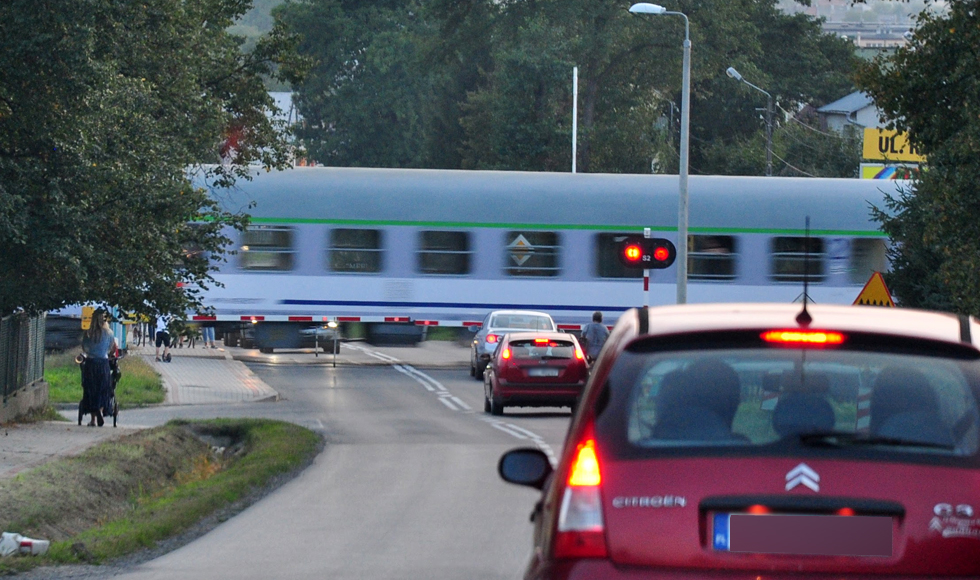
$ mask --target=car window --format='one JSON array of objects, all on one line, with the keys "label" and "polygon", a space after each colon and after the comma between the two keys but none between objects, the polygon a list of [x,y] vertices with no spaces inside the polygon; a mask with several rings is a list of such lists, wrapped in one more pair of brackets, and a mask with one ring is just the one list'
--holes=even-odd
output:
[{"label": "car window", "polygon": [[630,378],[626,423],[628,441],[634,446],[646,448],[717,445],[766,446],[785,441],[808,444],[879,449],[901,447],[903,451],[968,455],[978,450],[978,410],[973,388],[963,368],[974,363],[933,357],[836,350],[738,349],[710,351],[628,353],[624,356],[635,359]]},{"label": "car window", "polygon": [[499,328],[535,330],[554,330],[555,326],[551,318],[546,316],[536,315],[512,314],[498,314],[494,318],[491,324],[492,327]]},{"label": "car window", "polygon": [[513,359],[571,359],[574,355],[574,345],[571,341],[548,339],[522,339],[509,342]]}]

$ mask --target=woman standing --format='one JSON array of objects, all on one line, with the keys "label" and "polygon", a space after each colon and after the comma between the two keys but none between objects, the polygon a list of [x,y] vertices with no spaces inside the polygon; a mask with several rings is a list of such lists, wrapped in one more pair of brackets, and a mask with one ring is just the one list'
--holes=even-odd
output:
[{"label": "woman standing", "polygon": [[83,395],[80,414],[91,413],[92,418],[88,426],[104,425],[104,413],[110,402],[111,378],[108,356],[116,351],[116,341],[106,319],[106,312],[102,309],[98,309],[93,314],[90,326],[83,334],[82,347],[85,357],[82,367],[82,377]]}]

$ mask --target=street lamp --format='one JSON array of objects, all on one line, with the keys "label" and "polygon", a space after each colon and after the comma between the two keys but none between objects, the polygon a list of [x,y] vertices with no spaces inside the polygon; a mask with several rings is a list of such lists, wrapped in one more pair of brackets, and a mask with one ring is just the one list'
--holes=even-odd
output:
[{"label": "street lamp", "polygon": [[676,303],[682,304],[687,302],[688,238],[688,170],[690,94],[690,66],[691,44],[689,33],[689,20],[685,13],[667,10],[663,6],[643,2],[632,5],[629,10],[632,14],[676,15],[684,18],[685,34],[683,46],[683,69],[680,146],[679,189],[678,218],[677,276]]},{"label": "street lamp", "polygon": [[744,79],[740,73],[733,67],[729,67],[726,72],[729,77],[741,82],[767,95],[766,120],[767,137],[766,152],[766,176],[772,176],[772,98],[770,93]]}]

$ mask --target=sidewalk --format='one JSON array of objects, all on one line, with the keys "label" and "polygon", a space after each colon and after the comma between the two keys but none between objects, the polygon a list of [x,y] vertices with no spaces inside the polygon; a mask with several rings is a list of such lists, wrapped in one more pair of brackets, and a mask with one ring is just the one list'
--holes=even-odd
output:
[{"label": "sidewalk", "polygon": [[[161,375],[166,392],[165,405],[192,405],[238,403],[265,403],[279,401],[279,394],[251,371],[244,363],[295,365],[378,366],[402,364],[424,369],[458,369],[462,372],[469,368],[469,348],[454,342],[428,341],[415,346],[384,347],[358,342],[340,343],[337,355],[305,349],[293,350],[262,354],[258,350],[220,347],[216,349],[186,348],[171,349],[172,363],[155,362],[154,346],[129,347],[129,356],[141,356]],[[7,478],[58,457],[78,455],[93,445],[138,431],[140,427],[129,426],[93,428],[76,425],[76,411],[64,411],[65,416],[74,419],[69,422],[42,422],[30,424],[13,424],[0,427],[0,479]]]}]

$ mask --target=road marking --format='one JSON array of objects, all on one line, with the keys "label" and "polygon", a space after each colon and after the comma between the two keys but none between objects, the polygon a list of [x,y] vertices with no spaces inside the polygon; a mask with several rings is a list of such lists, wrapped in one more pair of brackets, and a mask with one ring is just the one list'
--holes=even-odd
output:
[{"label": "road marking", "polygon": [[[449,409],[453,411],[472,411],[472,407],[462,400],[451,393],[436,379],[409,365],[405,364],[393,357],[369,349],[362,346],[349,344],[349,346],[377,359],[392,363],[391,366],[397,371],[411,378],[420,384],[428,391],[436,394],[438,400]],[[490,417],[481,416],[480,419],[488,423],[493,427],[519,440],[525,441],[529,440],[547,456],[553,465],[557,465],[557,457],[551,446],[539,435],[525,428]]]},{"label": "road marking", "polygon": [[520,440],[529,440],[535,444],[549,459],[553,466],[557,464],[557,457],[552,447],[540,436],[527,429],[511,423],[506,423],[498,419],[487,417],[481,417],[481,419],[487,422],[493,427],[510,435]]}]

